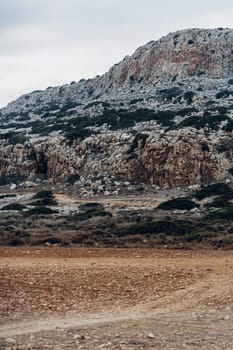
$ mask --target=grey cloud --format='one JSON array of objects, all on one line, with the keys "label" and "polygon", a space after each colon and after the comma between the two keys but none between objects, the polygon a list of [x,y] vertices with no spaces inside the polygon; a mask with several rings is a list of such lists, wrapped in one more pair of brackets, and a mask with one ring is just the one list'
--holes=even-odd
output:
[{"label": "grey cloud", "polygon": [[136,48],[151,40],[155,40],[169,32],[188,27],[231,27],[233,11],[233,0],[165,0],[161,1],[151,0],[51,0],[0,0],[0,74],[1,78],[0,91],[0,104],[4,104],[21,93],[55,84],[64,83],[84,77],[89,77],[102,73],[125,56],[132,53]]}]

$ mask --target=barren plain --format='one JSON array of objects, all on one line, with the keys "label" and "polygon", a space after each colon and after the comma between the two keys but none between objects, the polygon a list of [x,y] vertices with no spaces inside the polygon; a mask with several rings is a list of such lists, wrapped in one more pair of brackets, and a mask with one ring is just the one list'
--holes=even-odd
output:
[{"label": "barren plain", "polygon": [[184,349],[233,349],[233,258],[232,251],[143,249],[94,249],[71,247],[0,247],[0,349],[16,350],[57,349]]}]

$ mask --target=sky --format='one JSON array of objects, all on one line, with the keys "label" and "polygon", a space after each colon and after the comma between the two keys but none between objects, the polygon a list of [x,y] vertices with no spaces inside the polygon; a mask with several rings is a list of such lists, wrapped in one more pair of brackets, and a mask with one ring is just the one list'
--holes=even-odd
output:
[{"label": "sky", "polygon": [[131,54],[139,47],[152,40],[156,40],[169,33],[181,29],[198,27],[203,28],[232,27],[233,9],[233,0],[227,0],[73,0],[0,0],[0,108],[21,95],[34,90],[45,89],[49,86],[55,86],[80,80],[82,78],[91,78],[104,73],[114,64],[123,59],[126,55]]}]

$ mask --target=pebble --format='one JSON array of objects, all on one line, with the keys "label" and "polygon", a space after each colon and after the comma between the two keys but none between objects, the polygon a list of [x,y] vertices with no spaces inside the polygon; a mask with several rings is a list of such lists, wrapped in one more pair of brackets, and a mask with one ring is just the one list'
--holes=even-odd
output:
[{"label": "pebble", "polygon": [[74,335],[73,338],[75,340],[80,339],[80,335],[76,334],[78,335]]},{"label": "pebble", "polygon": [[228,315],[227,314],[224,318],[224,320],[229,321],[230,320],[230,316]]},{"label": "pebble", "polygon": [[153,333],[148,333],[147,336],[149,339],[154,339],[155,337]]}]

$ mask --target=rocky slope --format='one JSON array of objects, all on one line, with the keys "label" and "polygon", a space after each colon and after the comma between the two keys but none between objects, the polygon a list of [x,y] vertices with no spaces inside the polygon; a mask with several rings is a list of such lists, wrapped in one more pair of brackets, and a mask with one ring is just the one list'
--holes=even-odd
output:
[{"label": "rocky slope", "polygon": [[180,187],[226,180],[230,181],[232,176],[233,78],[233,30],[220,28],[215,30],[195,29],[185,30],[170,34],[158,41],[153,41],[139,48],[132,56],[128,56],[102,76],[59,87],[49,88],[44,91],[35,91],[16,100],[1,110],[0,159],[1,183],[20,182],[24,179],[40,181],[46,179],[54,183],[63,182],[75,183],[80,194],[88,196],[103,193],[116,193],[132,184],[139,190],[144,186]]}]

